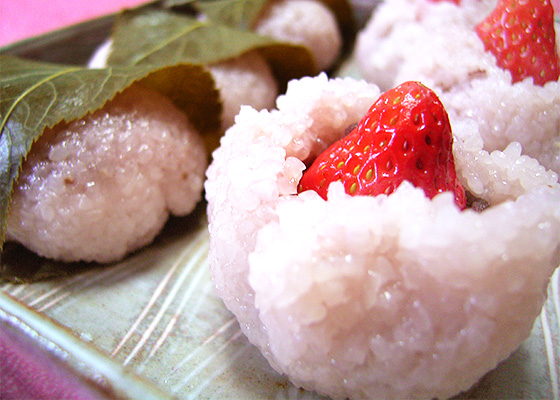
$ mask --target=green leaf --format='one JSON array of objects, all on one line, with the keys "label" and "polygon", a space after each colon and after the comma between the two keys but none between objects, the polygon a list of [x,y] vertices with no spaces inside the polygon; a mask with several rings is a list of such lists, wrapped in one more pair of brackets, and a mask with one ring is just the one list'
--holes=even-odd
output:
[{"label": "green leaf", "polygon": [[209,19],[231,27],[243,30],[251,30],[254,26],[265,7],[271,0],[178,0],[171,0],[164,5],[170,5],[177,6],[187,4],[191,5],[194,9],[206,15]]},{"label": "green leaf", "polygon": [[[253,28],[264,9],[272,0],[166,0],[162,3],[164,7],[179,7],[187,5],[192,7],[195,10],[204,14],[211,20],[236,28],[249,30]],[[352,11],[352,7],[349,1],[345,0],[318,0],[330,8],[337,18],[339,26],[345,37],[355,35],[355,29]]]},{"label": "green leaf", "polygon": [[[273,0],[167,0],[163,2],[163,7],[180,7],[189,6],[191,9],[203,14],[211,21],[229,26],[236,29],[248,31],[253,30],[260,16],[264,13],[266,8]],[[356,35],[357,27],[354,18],[353,8],[349,0],[317,0],[329,8],[336,18],[343,40],[343,44],[342,55],[339,61],[351,53]],[[278,64],[274,64],[273,68],[277,68]],[[270,57],[269,51],[269,62],[273,62]],[[286,82],[282,81],[281,87]],[[335,65],[333,69],[339,68]],[[290,78],[297,78],[297,75]]]},{"label": "green leaf", "polygon": [[108,61],[109,65],[163,65],[183,62],[207,65],[234,58],[252,50],[260,50],[268,60],[282,87],[291,79],[317,73],[311,54],[305,47],[277,41],[271,38],[210,21],[201,21],[192,17],[154,8],[143,8],[123,12],[116,22],[113,33],[113,49]]},{"label": "green leaf", "polygon": [[7,220],[11,194],[22,164],[32,145],[40,136],[46,127],[52,127],[61,122],[76,120],[100,108],[117,94],[136,82],[141,82],[167,95],[181,108],[186,112],[194,126],[202,133],[219,131],[221,106],[219,102],[219,95],[215,88],[213,79],[206,69],[197,64],[179,64],[162,67],[150,65],[126,67],[113,67],[102,69],[89,69],[82,67],[44,63],[25,60],[11,56],[1,55],[0,61],[0,249],[5,240]]},{"label": "green leaf", "polygon": [[[258,19],[262,15],[267,5],[273,0],[168,0],[163,4],[167,7],[189,5],[199,12],[205,14],[209,19],[235,28],[249,30],[253,29]],[[331,10],[337,18],[339,28],[342,33],[345,42],[346,48],[350,48],[356,32],[356,28],[353,15],[352,6],[348,0],[316,0],[321,2]]]}]

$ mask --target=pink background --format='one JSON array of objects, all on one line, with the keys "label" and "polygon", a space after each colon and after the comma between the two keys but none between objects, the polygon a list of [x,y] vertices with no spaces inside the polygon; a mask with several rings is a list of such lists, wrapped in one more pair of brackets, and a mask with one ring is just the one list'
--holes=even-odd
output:
[{"label": "pink background", "polygon": [[146,0],[0,0],[0,47],[8,44],[90,19],[119,11],[123,8],[133,7],[148,1]]},{"label": "pink background", "polygon": [[[118,11],[123,8],[132,7],[148,1],[146,0],[0,0],[0,47],[23,39],[100,16]],[[560,0],[551,0],[555,7],[557,16],[560,12]]]}]

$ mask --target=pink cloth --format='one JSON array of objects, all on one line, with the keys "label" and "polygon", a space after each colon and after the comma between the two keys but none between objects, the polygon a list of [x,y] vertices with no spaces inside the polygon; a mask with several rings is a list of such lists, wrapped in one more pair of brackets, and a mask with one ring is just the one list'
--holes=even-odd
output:
[{"label": "pink cloth", "polygon": [[147,2],[147,0],[22,0],[0,0],[0,47],[28,38],[104,15],[114,13],[126,8],[133,7]]},{"label": "pink cloth", "polygon": [[101,400],[105,398],[93,383],[81,379],[62,362],[53,355],[42,348],[22,331],[6,325],[4,321],[0,321],[0,399],[5,400]]}]

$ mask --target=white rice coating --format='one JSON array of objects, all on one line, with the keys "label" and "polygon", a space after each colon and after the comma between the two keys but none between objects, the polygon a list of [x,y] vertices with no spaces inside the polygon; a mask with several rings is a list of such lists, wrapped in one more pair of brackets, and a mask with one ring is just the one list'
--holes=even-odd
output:
[{"label": "white rice coating", "polygon": [[103,68],[107,67],[107,62],[110,55],[113,49],[113,43],[112,39],[107,39],[101,43],[94,51],[87,63],[88,68]]},{"label": "white rice coating", "polygon": [[[494,56],[486,51],[473,28],[493,10],[495,0],[462,0],[459,6],[446,2],[431,2],[427,0],[386,0],[378,8],[358,38],[355,50],[355,58],[361,75],[367,80],[387,89],[408,80],[419,80],[436,91],[449,113],[452,125],[460,119],[475,119],[479,124],[479,129],[486,151],[502,150],[513,141],[521,143],[524,153],[539,160],[546,167],[560,173],[560,81],[549,82],[543,87],[534,85],[531,77],[512,85],[510,73],[497,66]],[[556,41],[560,52],[560,39]]]},{"label": "white rice coating", "polygon": [[520,156],[520,146],[514,143],[504,152],[485,152],[475,122],[458,125],[454,148],[458,174],[470,189],[493,204],[482,213],[458,210],[450,193],[443,193],[430,200],[421,191],[404,182],[391,196],[347,196],[339,183],[332,184],[327,202],[312,191],[294,195],[305,165],[300,160],[315,155],[324,144],[344,134],[345,126],[358,121],[380,94],[376,86],[348,78],[328,80],[325,75],[290,82],[287,93],[276,101],[278,110],[258,112],[243,106],[234,126],[227,131],[207,172],[206,190],[210,237],[209,264],[218,294],[236,316],[244,333],[276,370],[287,375],[294,384],[336,398],[446,398],[465,390],[512,352],[528,336],[545,299],[547,282],[560,261],[560,188],[557,175],[526,156]]},{"label": "white rice coating", "polygon": [[19,242],[41,256],[68,261],[87,261],[108,262],[118,260],[130,252],[151,242],[161,229],[171,213],[180,216],[190,213],[201,198],[207,158],[203,142],[186,117],[170,100],[156,92],[136,84],[118,95],[103,108],[77,121],[47,130],[32,147],[18,179],[12,199],[8,222],[8,239]]},{"label": "white rice coating", "polygon": [[462,0],[460,8],[448,1],[433,2],[426,0],[384,0],[377,8],[363,30],[358,34],[355,50],[356,61],[364,78],[379,85],[383,90],[387,90],[405,81],[421,79],[427,86],[433,89],[441,87],[448,88],[469,80],[472,76],[492,68],[498,68],[491,54],[485,52],[483,44],[473,29],[477,22],[483,19],[492,8],[494,1],[482,0]]},{"label": "white rice coating", "polygon": [[267,62],[258,52],[254,51],[242,55],[235,59],[211,65],[209,67],[218,89],[223,103],[222,122],[223,131],[234,124],[234,119],[242,105],[249,105],[257,110],[273,108],[278,94],[278,90],[277,83]]},{"label": "white rice coating", "polygon": [[343,40],[334,14],[321,1],[311,0],[273,0],[257,22],[255,29],[257,33],[273,37],[278,40],[290,42],[306,46],[312,54],[319,69],[325,70],[331,67],[341,53]]},{"label": "white rice coating", "polygon": [[[278,85],[270,67],[265,59],[256,51],[251,51],[236,58],[213,64],[208,66],[221,97],[223,108],[221,120],[222,129],[225,130],[233,124],[235,116],[242,105],[249,105],[256,109],[268,109],[273,107],[278,93]],[[107,66],[107,61],[112,49],[112,40],[108,39],[98,47],[88,62],[88,68],[103,68]]]}]

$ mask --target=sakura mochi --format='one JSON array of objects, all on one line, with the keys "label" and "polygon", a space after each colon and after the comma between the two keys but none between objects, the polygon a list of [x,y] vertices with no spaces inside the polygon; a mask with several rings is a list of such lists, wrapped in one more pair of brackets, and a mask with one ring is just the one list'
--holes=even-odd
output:
[{"label": "sakura mochi", "polygon": [[[503,150],[512,142],[521,143],[522,153],[537,159],[546,168],[560,173],[560,93],[559,24],[554,22],[554,11],[550,1],[460,0],[456,2],[423,0],[386,0],[377,9],[358,36],[355,49],[355,60],[361,76],[385,89],[407,80],[418,80],[435,90],[448,111],[452,125],[460,120],[470,119],[476,121],[485,151]],[[504,21],[509,27],[500,26]]]},{"label": "sakura mochi", "polygon": [[[318,69],[325,70],[332,67],[342,52],[343,38],[338,26],[335,14],[323,2],[315,0],[281,0],[268,2],[253,28],[256,33],[274,38],[278,41],[302,45],[308,49]],[[223,104],[222,127],[224,131],[233,124],[234,118],[242,105],[249,105],[256,109],[268,109],[274,107],[275,100],[280,91],[272,70],[266,60],[258,51],[254,50],[226,60],[208,65],[220,94]],[[108,58],[113,50],[112,39],[108,39],[99,46],[91,57],[88,64],[92,68],[106,68]],[[198,16],[204,20],[206,15]]]},{"label": "sakura mochi", "polygon": [[119,260],[129,253],[151,242],[160,231],[170,215],[184,216],[190,213],[201,199],[207,156],[203,141],[184,113],[167,98],[151,89],[135,84],[118,95],[101,109],[74,122],[60,124],[46,131],[31,148],[14,189],[7,226],[7,239],[19,242],[41,256],[66,261],[85,261],[108,262]]},{"label": "sakura mochi", "polygon": [[297,190],[306,168],[331,144],[346,135],[347,128],[360,120],[381,94],[378,86],[349,78],[328,79],[324,74],[291,82],[273,111],[259,111],[243,106],[233,126],[226,132],[207,172],[206,190],[210,238],[209,264],[217,292],[238,320],[243,332],[278,372],[287,375],[295,385],[338,399],[409,398],[448,398],[465,390],[507,357],[527,338],[545,300],[547,283],[560,261],[560,186],[557,175],[522,153],[519,143],[510,144],[504,151],[486,152],[476,122],[466,122],[454,126],[453,152],[456,175],[466,192],[489,204],[483,212],[458,207],[452,192],[444,191],[429,198],[422,189],[405,180],[390,194],[350,196],[344,182],[331,182],[326,199],[313,190]]}]

